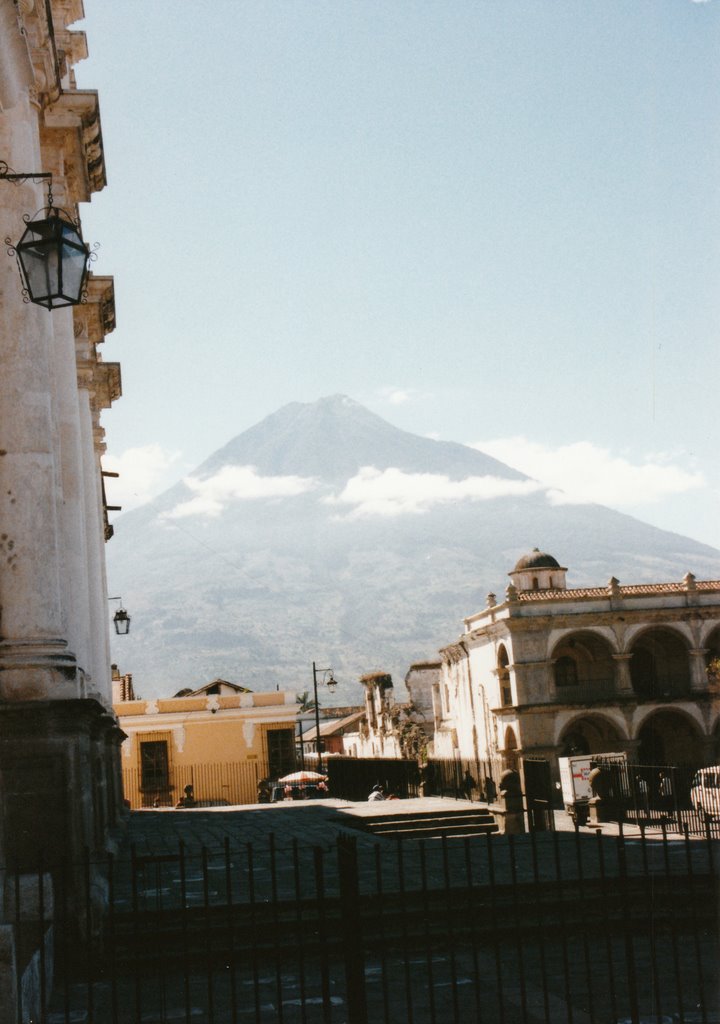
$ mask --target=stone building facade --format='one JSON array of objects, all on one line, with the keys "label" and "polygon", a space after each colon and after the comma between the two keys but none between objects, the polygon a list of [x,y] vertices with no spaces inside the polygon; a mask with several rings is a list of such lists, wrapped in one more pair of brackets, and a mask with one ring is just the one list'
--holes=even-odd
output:
[{"label": "stone building facade", "polygon": [[[82,850],[103,848],[121,810],[119,755],[121,735],[112,707],[104,544],[109,534],[100,461],[105,447],[100,415],[121,393],[119,364],[103,362],[99,347],[115,324],[113,280],[90,275],[85,304],[51,311],[24,301],[16,262],[4,252],[0,257],[0,784],[0,816],[11,855],[21,864],[32,865],[44,849],[78,856]],[[6,171],[52,173],[53,204],[77,218],[79,207],[106,184],[98,94],[77,89],[72,67],[86,56],[85,35],[68,27],[84,16],[82,0],[0,0],[0,160]],[[33,215],[47,205],[45,182],[31,179],[19,182],[0,180],[0,237],[16,242],[24,231],[23,215]]]},{"label": "stone building facade", "polygon": [[707,663],[720,652],[720,581],[699,581],[689,572],[681,582],[623,586],[613,577],[605,587],[567,589],[566,571],[553,556],[534,550],[516,564],[503,602],[488,594],[487,607],[465,619],[463,635],[442,650],[442,668],[435,689],[435,756],[503,761],[506,767],[517,767],[521,755],[548,758],[557,772],[557,757],[572,753],[626,751],[631,760],[647,764],[705,765],[718,760],[720,704],[714,684],[708,680]]},{"label": "stone building facade", "polygon": [[115,710],[126,738],[122,747],[122,765],[125,797],[134,809],[145,806],[172,806],[182,800],[185,786],[193,785],[195,799],[202,802],[248,804],[256,802],[259,781],[265,778],[276,779],[296,769],[296,724],[298,707],[295,693],[290,691],[254,692],[220,678],[195,690],[184,690],[172,697],[148,700],[136,698],[127,677],[117,674],[113,684],[116,696]]}]

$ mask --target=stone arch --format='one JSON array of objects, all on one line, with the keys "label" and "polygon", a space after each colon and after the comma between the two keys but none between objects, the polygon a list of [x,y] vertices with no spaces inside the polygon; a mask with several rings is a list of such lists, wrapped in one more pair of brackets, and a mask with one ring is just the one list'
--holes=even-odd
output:
[{"label": "stone arch", "polygon": [[706,649],[706,661],[708,664],[713,660],[720,659],[720,625],[716,625],[708,634],[702,646]]},{"label": "stone arch", "polygon": [[575,716],[566,723],[559,737],[560,756],[571,756],[575,754],[592,754],[618,752],[624,750],[627,742],[615,724],[603,715],[594,713],[585,713]]},{"label": "stone arch", "polygon": [[502,752],[504,765],[505,769],[518,770],[518,744],[515,731],[512,726],[507,726],[505,730],[504,739],[504,748]]},{"label": "stone arch", "polygon": [[554,665],[554,681],[558,697],[573,695],[575,697],[581,692],[583,697],[590,698],[608,696],[614,692],[614,674],[615,666],[612,647],[606,638],[590,629],[567,634],[557,641],[551,655]]},{"label": "stone arch", "polygon": [[498,648],[497,655],[497,667],[498,679],[500,690],[500,701],[502,706],[508,706],[513,705],[512,690],[509,667],[509,657],[505,645],[501,643]]},{"label": "stone arch", "polygon": [[689,715],[676,708],[660,708],[644,717],[637,731],[638,746],[637,751],[637,759],[640,764],[651,765],[672,765],[696,768],[701,767],[705,762],[705,747],[703,733],[697,722]]},{"label": "stone arch", "polygon": [[689,694],[691,685],[688,642],[680,632],[664,626],[648,628],[635,636],[630,649],[631,656],[630,671],[633,689],[640,699],[664,699]]}]

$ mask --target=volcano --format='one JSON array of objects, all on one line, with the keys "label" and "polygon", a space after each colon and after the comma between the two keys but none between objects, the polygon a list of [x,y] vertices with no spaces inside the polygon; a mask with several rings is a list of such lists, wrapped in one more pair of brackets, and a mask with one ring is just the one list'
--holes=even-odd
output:
[{"label": "volcano", "polygon": [[611,575],[628,584],[679,579],[689,570],[701,578],[720,578],[720,552],[709,546],[657,528],[598,504],[551,504],[544,487],[509,466],[462,444],[433,440],[402,431],[344,395],[286,405],[216,451],[191,474],[151,502],[120,517],[107,550],[110,592],[121,593],[132,618],[132,633],[116,641],[114,657],[123,672],[133,672],[136,689],[143,697],[164,696],[221,677],[257,690],[310,688],[312,662],[333,667],[339,686],[335,703],[357,703],[361,697],[358,676],[382,668],[400,682],[411,662],[436,658],[438,648],[458,636],[464,617],[482,608],[490,590],[501,597],[516,559],[536,546],[555,555],[568,569],[568,586],[604,585]]}]

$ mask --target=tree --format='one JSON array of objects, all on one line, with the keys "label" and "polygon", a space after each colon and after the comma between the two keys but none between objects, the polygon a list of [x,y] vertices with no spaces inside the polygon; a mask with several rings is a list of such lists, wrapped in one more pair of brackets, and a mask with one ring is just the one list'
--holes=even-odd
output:
[{"label": "tree", "polygon": [[[298,712],[299,714],[315,710],[316,706],[316,701],[311,698],[308,691],[305,691],[296,695],[296,704],[299,705]],[[320,706],[318,701],[317,706]]]}]

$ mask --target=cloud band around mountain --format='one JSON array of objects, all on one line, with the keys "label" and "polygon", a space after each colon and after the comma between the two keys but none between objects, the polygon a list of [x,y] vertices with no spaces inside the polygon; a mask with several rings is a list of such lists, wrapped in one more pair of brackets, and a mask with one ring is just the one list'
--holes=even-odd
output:
[{"label": "cloud band around mountain", "polygon": [[200,515],[217,518],[231,503],[258,499],[292,497],[316,488],[316,479],[291,475],[262,476],[253,465],[238,466],[224,466],[213,476],[203,479],[187,476],[183,482],[195,494],[192,498],[177,505],[161,518],[176,519]]},{"label": "cloud band around mountain", "polygon": [[390,517],[410,513],[422,513],[437,505],[456,503],[467,501],[480,501],[507,496],[526,495],[543,489],[542,485],[532,480],[514,480],[491,476],[472,476],[459,480],[452,480],[445,475],[426,473],[409,473],[397,468],[378,469],[371,466],[364,466],[348,481],[341,493],[323,499],[328,504],[338,506],[350,506],[349,518],[376,516]]},{"label": "cloud band around mountain", "polygon": [[662,455],[647,456],[642,463],[636,465],[600,446],[584,441],[552,447],[535,442],[521,436],[474,443],[470,445],[539,481],[548,489],[548,500],[554,505],[595,503],[613,507],[631,508],[646,505],[705,486],[706,481],[702,474],[684,466],[676,465],[677,459]]}]

